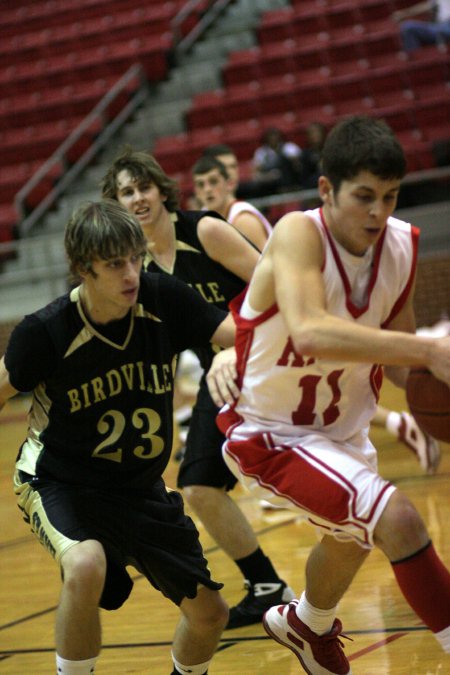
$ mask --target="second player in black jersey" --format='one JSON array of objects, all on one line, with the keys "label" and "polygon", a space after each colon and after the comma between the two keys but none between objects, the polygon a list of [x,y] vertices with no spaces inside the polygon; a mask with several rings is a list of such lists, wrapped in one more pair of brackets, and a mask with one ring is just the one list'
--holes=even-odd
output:
[{"label": "second player in black jersey", "polygon": [[[145,263],[146,269],[179,277],[191,286],[211,304],[226,309],[230,301],[241,292],[249,281],[261,253],[236,229],[215,212],[179,210],[176,183],[169,178],[151,155],[126,149],[113,163],[103,180],[103,196],[117,200],[139,220],[149,242]],[[216,425],[217,408],[211,397],[203,374],[192,414],[184,457],[178,474],[178,486],[183,488],[183,494],[210,534],[237,565],[247,582],[248,592],[242,601],[230,610],[229,629],[260,622],[264,611],[276,603],[290,600],[294,594],[279,577],[270,560],[265,556],[247,519],[227,492],[235,486],[236,479],[226,465],[222,456],[224,437]],[[210,347],[196,351],[205,373],[210,365],[214,352]]]}]

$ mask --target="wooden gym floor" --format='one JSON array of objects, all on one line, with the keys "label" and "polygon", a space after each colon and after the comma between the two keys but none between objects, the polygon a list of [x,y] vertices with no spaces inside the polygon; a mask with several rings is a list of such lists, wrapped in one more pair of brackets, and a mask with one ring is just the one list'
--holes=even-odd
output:
[{"label": "wooden gym floor", "polygon": [[[11,482],[14,460],[26,428],[25,413],[29,403],[24,396],[10,401],[0,415],[0,675],[36,675],[55,672],[53,626],[60,585],[57,566],[31,534],[22,520],[16,505]],[[381,553],[375,549],[358,574],[351,588],[342,601],[339,612],[346,633],[353,641],[344,640],[346,653],[350,658],[354,675],[450,675],[450,655],[444,655],[431,633],[420,622],[401,596],[388,563]],[[117,612],[103,612],[103,649],[95,671],[100,675],[123,675],[129,673],[156,675],[167,675],[171,672],[170,643],[179,611],[151,587],[138,573],[134,572],[135,585],[129,601]],[[380,473],[395,483],[412,499],[425,519],[437,550],[446,564],[450,568],[450,445],[444,445],[442,462],[436,476],[425,476],[411,453],[381,429],[373,428],[372,435],[379,450]],[[302,590],[304,564],[310,548],[316,541],[315,531],[287,511],[263,511],[257,503],[237,488],[234,495],[254,526],[263,549],[274,561],[281,575],[299,594]],[[217,653],[209,670],[210,675],[289,675],[303,672],[292,653],[268,638],[260,624],[224,633]],[[232,605],[243,596],[242,580],[237,570],[197,523],[214,578],[225,583],[223,595]],[[386,383],[383,388],[382,403],[397,410],[405,409],[403,394]],[[172,459],[166,474],[167,484],[174,485],[178,464]]]}]

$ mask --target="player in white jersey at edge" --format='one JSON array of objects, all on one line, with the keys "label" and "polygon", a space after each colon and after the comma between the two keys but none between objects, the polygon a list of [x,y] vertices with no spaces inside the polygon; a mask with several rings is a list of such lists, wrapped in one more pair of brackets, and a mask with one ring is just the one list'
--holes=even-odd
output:
[{"label": "player in white jersey at edge", "polygon": [[251,241],[259,250],[263,249],[268,237],[272,231],[272,226],[266,217],[254,206],[249,202],[236,199],[233,188],[234,184],[224,163],[220,160],[211,156],[202,156],[194,165],[192,171],[195,196],[204,208],[216,211]]},{"label": "player in white jersey at edge", "polygon": [[[314,675],[345,675],[352,672],[339,638],[343,627],[336,616],[338,603],[372,548],[377,545],[386,556],[405,599],[446,651],[450,654],[450,574],[437,554],[423,520],[408,498],[378,474],[376,451],[368,437],[368,428],[375,411],[383,372],[398,385],[403,387],[410,367],[421,364],[450,385],[450,339],[416,336],[413,298],[419,230],[392,216],[406,165],[403,150],[391,130],[384,122],[363,116],[352,116],[339,123],[329,134],[323,152],[323,172],[318,185],[323,208],[286,214],[277,224],[254,273],[247,292],[231,303],[237,324],[237,399],[231,404],[231,395],[209,383],[214,401],[227,400],[217,422],[227,436],[223,454],[228,465],[253,495],[292,508],[324,534],[306,562],[306,588],[299,599],[267,610],[263,621],[268,634],[295,653],[305,671]],[[236,388],[229,383],[230,392],[236,393]]]},{"label": "player in white jersey at edge", "polygon": [[[192,168],[195,196],[198,202],[206,208],[217,211],[262,250],[273,228],[265,216],[253,205],[236,197],[239,184],[239,166],[237,158],[232,149],[226,145],[217,145],[206,148],[201,159]],[[385,428],[387,432],[408,448],[415,456],[426,473],[433,474],[439,465],[441,454],[440,444],[428,434],[422,431],[411,414],[406,411],[397,412],[379,405],[372,420],[372,425]],[[267,509],[274,508],[267,502],[261,499],[261,507]],[[219,164],[211,162],[211,158],[218,160]],[[221,165],[225,167],[225,173]]]}]

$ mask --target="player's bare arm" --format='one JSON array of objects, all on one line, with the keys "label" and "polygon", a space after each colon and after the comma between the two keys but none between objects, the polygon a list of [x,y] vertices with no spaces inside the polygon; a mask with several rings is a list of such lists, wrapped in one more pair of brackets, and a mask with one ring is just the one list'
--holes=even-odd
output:
[{"label": "player's bare arm", "polygon": [[232,315],[228,314],[222,323],[218,327],[211,338],[211,343],[218,345],[225,348],[232,347],[234,344],[236,328]]},{"label": "player's bare arm", "polygon": [[233,220],[233,226],[239,230],[243,234],[261,251],[263,249],[267,239],[267,234],[261,222],[253,213],[249,212],[243,211]]},{"label": "player's bare arm", "polygon": [[[296,352],[320,358],[327,358],[402,366],[426,365],[439,379],[448,382],[450,377],[448,348],[450,338],[435,339],[422,337],[403,332],[371,328],[346,321],[331,315],[326,311],[321,271],[322,253],[320,236],[305,215],[293,213],[282,218],[277,225],[269,249],[272,262],[272,278],[275,284],[276,301],[287,324]],[[254,304],[251,294],[250,303],[254,309],[261,309]]]},{"label": "player's bare arm", "polygon": [[2,357],[0,361],[0,411],[9,399],[13,396],[18,393],[16,389],[10,384],[9,375],[4,363],[4,357]]},{"label": "player's bare arm", "polygon": [[224,267],[245,281],[249,281],[260,254],[234,227],[219,219],[214,218],[210,216],[206,216],[199,221],[198,228],[198,236],[205,249],[209,257],[218,262]]}]

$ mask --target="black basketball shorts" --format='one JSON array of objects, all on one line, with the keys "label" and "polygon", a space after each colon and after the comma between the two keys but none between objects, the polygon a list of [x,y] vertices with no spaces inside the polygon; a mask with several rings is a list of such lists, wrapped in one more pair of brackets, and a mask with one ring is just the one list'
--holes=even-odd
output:
[{"label": "black basketball shorts", "polygon": [[193,485],[200,485],[212,487],[231,489],[236,485],[237,480],[224,462],[222,454],[222,448],[225,438],[216,425],[218,410],[209,393],[205,379],[201,379],[197,399],[193,409],[187,438],[185,454],[179,470],[177,485],[181,488]]},{"label": "black basketball shorts", "polygon": [[185,598],[195,598],[199,584],[218,591],[223,585],[212,580],[199,540],[198,532],[193,522],[184,512],[183,499],[177,491],[167,491],[162,478],[144,493],[110,490],[64,484],[53,480],[33,478],[19,471],[15,475],[15,490],[24,518],[40,541],[58,562],[65,551],[75,544],[88,539],[97,540],[103,545],[107,560],[107,575],[100,606],[105,609],[118,609],[130,595],[133,583],[125,566],[132,565],[147,578],[149,582],[177,605]]}]

